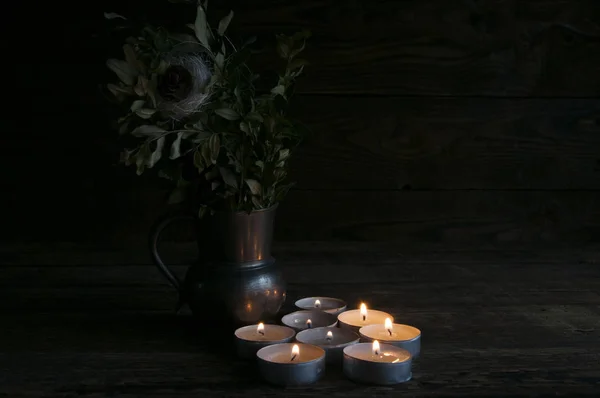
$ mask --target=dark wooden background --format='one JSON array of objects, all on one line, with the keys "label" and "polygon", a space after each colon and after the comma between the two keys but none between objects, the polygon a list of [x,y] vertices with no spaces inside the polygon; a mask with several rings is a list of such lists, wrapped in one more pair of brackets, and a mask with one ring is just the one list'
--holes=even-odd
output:
[{"label": "dark wooden background", "polygon": [[[278,240],[387,240],[409,245],[489,245],[582,244],[599,241],[600,223],[600,3],[596,0],[281,0],[227,1],[211,0],[209,10],[215,20],[234,8],[233,34],[255,34],[264,42],[276,33],[308,28],[314,33],[305,56],[313,63],[298,88],[294,110],[315,132],[294,158],[292,177],[299,183],[279,209],[276,236]],[[150,224],[164,209],[165,184],[149,175],[138,179],[132,170],[115,165],[119,153],[115,134],[109,128],[110,108],[99,94],[98,85],[112,78],[103,63],[108,56],[120,55],[120,43],[110,42],[102,12],[113,11],[128,15],[147,13],[166,22],[182,18],[192,21],[195,13],[163,0],[118,2],[104,2],[23,4],[10,19],[22,23],[16,32],[4,26],[4,65],[2,135],[3,202],[0,213],[4,225],[1,238],[6,241],[60,241],[135,244],[144,240]]]}]

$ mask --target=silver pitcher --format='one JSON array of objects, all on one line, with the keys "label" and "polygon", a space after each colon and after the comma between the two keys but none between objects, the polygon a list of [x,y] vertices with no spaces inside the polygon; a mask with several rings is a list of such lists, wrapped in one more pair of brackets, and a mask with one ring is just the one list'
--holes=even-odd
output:
[{"label": "silver pitcher", "polygon": [[[201,220],[191,215],[168,216],[158,221],[152,229],[150,236],[150,248],[153,261],[164,276],[179,291],[180,305],[187,303],[195,316],[201,320],[240,325],[253,324],[275,318],[285,300],[286,294],[285,283],[271,254],[273,231],[273,224],[277,205],[267,209],[250,212],[218,212]],[[173,221],[190,220],[195,224],[199,255],[198,261],[189,267],[183,282],[164,264],[158,252],[158,245],[161,233]]]}]

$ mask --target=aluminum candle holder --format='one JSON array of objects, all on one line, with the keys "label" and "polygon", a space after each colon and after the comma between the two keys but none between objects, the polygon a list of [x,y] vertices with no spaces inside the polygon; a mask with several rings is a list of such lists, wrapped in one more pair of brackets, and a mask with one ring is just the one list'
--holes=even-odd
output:
[{"label": "aluminum candle holder", "polygon": [[327,297],[308,297],[296,301],[295,306],[303,310],[319,310],[335,315],[337,315],[342,312],[346,309],[346,302],[340,299]]},{"label": "aluminum candle holder", "polygon": [[266,346],[281,343],[291,342],[294,338],[295,334],[294,330],[285,326],[266,324],[251,325],[239,328],[235,332],[237,353],[240,358],[251,359],[255,357],[258,350]]},{"label": "aluminum candle holder", "polygon": [[267,346],[261,349],[257,352],[258,364],[259,370],[263,378],[269,383],[282,386],[295,386],[311,384],[319,380],[324,373],[325,367],[325,351],[321,348],[316,346],[305,344],[294,344],[286,343]]},{"label": "aluminum candle holder", "polygon": [[326,362],[329,364],[334,364],[342,365],[343,349],[348,346],[359,342],[359,336],[351,330],[347,330],[334,327],[323,327],[321,328],[309,329],[299,332],[296,336],[296,340],[301,343],[310,344],[320,347],[326,352]]},{"label": "aluminum candle holder", "polygon": [[297,331],[320,327],[329,327],[336,326],[337,322],[336,316],[322,311],[297,311],[283,316],[281,320],[283,324],[296,330]]},{"label": "aluminum candle holder", "polygon": [[361,304],[360,309],[346,311],[339,314],[338,319],[340,328],[349,329],[357,333],[358,333],[360,328],[372,324],[384,324],[386,318],[390,318],[393,322],[393,317],[386,312],[368,309],[366,308],[365,304]]},{"label": "aluminum candle holder", "polygon": [[405,382],[411,379],[412,357],[408,351],[388,344],[379,344],[376,340],[372,343],[360,343],[349,346],[344,349],[343,366],[343,371],[346,377],[356,382],[369,384],[382,385],[391,385]]},{"label": "aluminum candle holder", "polygon": [[400,324],[393,324],[391,321],[384,324],[375,324],[362,327],[359,331],[361,342],[370,342],[377,340],[381,343],[389,344],[409,351],[413,359],[418,357],[420,355],[421,341],[421,331],[413,326]]}]

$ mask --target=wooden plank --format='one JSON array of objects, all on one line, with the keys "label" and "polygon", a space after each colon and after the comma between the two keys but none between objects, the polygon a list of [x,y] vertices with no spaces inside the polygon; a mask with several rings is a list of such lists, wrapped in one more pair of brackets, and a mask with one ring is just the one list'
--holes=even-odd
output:
[{"label": "wooden plank", "polygon": [[267,395],[291,397],[340,397],[393,396],[400,394],[423,397],[490,396],[509,397],[539,395],[591,397],[597,396],[597,354],[589,351],[560,348],[519,350],[502,350],[488,349],[484,351],[456,348],[433,352],[415,365],[412,382],[392,387],[374,387],[357,385],[345,379],[339,370],[329,367],[324,380],[312,386],[284,389],[269,386],[262,382],[254,365],[236,360],[215,352],[208,354],[195,351],[184,353],[96,353],[81,353],[0,355],[0,364],[9,363],[0,391],[12,397],[32,397],[36,396],[65,397],[77,394],[89,397],[103,397],[107,395],[122,397],[184,397],[191,396],[214,397],[262,397]]},{"label": "wooden plank", "polygon": [[[91,248],[64,246],[53,249],[38,267],[25,261],[43,259],[43,246],[1,247],[0,254],[20,253],[12,257],[13,265],[3,265],[0,298],[3,326],[0,331],[0,393],[12,397],[123,396],[219,396],[250,397],[267,395],[357,397],[403,393],[413,396],[501,396],[506,397],[547,393],[556,396],[592,396],[598,392],[600,347],[600,289],[595,251],[508,252],[474,251],[402,252],[392,245],[308,243],[279,246],[279,254],[297,257],[281,264],[291,284],[285,311],[291,311],[293,298],[321,293],[344,298],[350,303],[366,299],[371,307],[391,312],[398,320],[417,326],[423,331],[423,355],[415,362],[412,382],[391,388],[359,386],[347,381],[338,369],[329,366],[324,380],[309,388],[281,390],[262,384],[253,364],[235,359],[230,331],[213,328],[172,313],[175,296],[149,265],[134,265],[141,256],[112,249],[99,257],[101,244]],[[167,249],[174,252],[184,249],[184,244],[167,244]],[[60,266],[61,258],[68,258],[67,266]]]},{"label": "wooden plank", "polygon": [[329,240],[397,241],[400,248],[423,244],[438,245],[498,246],[515,244],[546,245],[550,242],[556,245],[570,245],[596,241],[600,214],[599,202],[600,192],[492,191],[442,191],[436,192],[382,191],[294,191],[280,207],[277,220],[277,237],[282,240]]},{"label": "wooden plank", "polygon": [[295,99],[294,104],[297,116],[308,124],[313,133],[293,158],[291,178],[298,182],[297,188],[308,189],[582,189],[599,189],[600,117],[600,99],[572,100],[449,98],[325,98],[309,96]]},{"label": "wooden plank", "polygon": [[[293,115],[306,124],[313,132],[292,157],[290,178],[296,181],[301,189],[587,189],[600,189],[600,99],[493,99],[471,98],[386,98],[301,96],[294,99],[292,105]],[[120,189],[139,189],[142,182],[151,185],[150,175],[140,179],[124,166],[111,166],[119,149],[116,144],[94,146],[93,155],[88,152],[81,154],[98,158],[100,162],[92,167],[97,175],[95,184],[86,187],[76,186],[69,189],[96,189],[92,196],[107,195],[105,185]],[[62,145],[74,151],[79,140]],[[70,162],[59,167],[72,167]],[[14,142],[15,150],[22,145]]]},{"label": "wooden plank", "polygon": [[[292,0],[259,0],[250,2],[243,0],[226,0],[212,3],[210,11],[215,22],[231,8],[236,12],[230,31],[234,37],[257,35],[261,45],[272,44],[274,33],[291,33],[304,28],[314,32],[305,55],[313,64],[307,70],[307,78],[299,83],[298,90],[305,93],[331,94],[422,95],[557,96],[597,96],[600,89],[600,23],[600,15],[594,0],[497,0],[475,1],[418,0],[388,1],[355,0],[342,2],[331,0],[308,0],[300,2]],[[183,24],[193,21],[194,9],[163,3],[148,8],[146,1],[136,0],[127,5],[115,3],[113,9],[126,15],[136,15],[141,5],[154,21]],[[100,41],[94,43],[86,38],[88,46],[97,46],[96,53],[106,53],[106,44]],[[258,66],[272,68],[275,57],[263,58]]]},{"label": "wooden plank", "polygon": [[[521,304],[512,306],[498,306],[490,303],[484,307],[465,306],[452,308],[435,306],[435,310],[411,308],[396,309],[393,314],[400,322],[414,325],[421,330],[429,352],[450,350],[459,348],[482,351],[488,348],[501,350],[560,347],[583,348],[600,345],[597,340],[600,336],[600,308],[589,305],[565,305],[547,304],[539,306]],[[124,310],[114,307],[112,311],[99,311],[82,312],[64,308],[60,311],[38,312],[30,311],[26,314],[3,314],[10,321],[0,332],[0,353],[29,352],[50,352],[59,353],[66,349],[73,351],[87,350],[98,352],[179,352],[184,353],[199,343],[192,340],[194,336],[210,335],[213,331],[205,330],[207,325],[193,320],[190,316],[168,313],[163,310]],[[230,330],[225,329],[215,339],[230,342]],[[394,296],[388,300],[388,305],[376,308],[388,311]],[[223,348],[224,353],[231,351],[231,347],[227,343]],[[115,333],[115,325],[120,325],[119,333]],[[469,341],[468,347],[463,345]]]},{"label": "wooden plank", "polygon": [[[401,250],[412,246],[436,248],[468,248],[479,244],[484,248],[546,246],[551,243],[560,247],[598,243],[600,215],[600,191],[480,191],[476,190],[454,191],[312,191],[294,190],[280,206],[276,220],[275,240],[282,241],[331,240],[396,242]],[[19,237],[47,242],[56,241],[89,242],[93,241],[125,245],[144,245],[151,226],[166,209],[162,193],[148,190],[135,192],[105,193],[111,199],[98,206],[80,201],[59,205],[53,211],[36,217],[42,209],[30,213],[19,221],[31,220],[36,226],[36,230],[16,228],[5,232],[6,239],[15,240]],[[59,234],[53,229],[59,224],[63,232]],[[65,219],[63,214],[71,214],[71,218]]]},{"label": "wooden plank", "polygon": [[[376,252],[369,250],[371,258],[345,254],[333,259],[278,257],[289,284],[287,308],[292,311],[294,301],[306,294],[344,297],[352,308],[365,300],[398,316],[406,316],[406,311],[416,310],[425,311],[435,305],[437,309],[451,311],[455,308],[478,308],[482,306],[564,305],[600,304],[600,289],[599,272],[596,265],[574,261],[521,262],[518,257],[493,261],[462,261],[469,255],[463,254],[451,256],[444,261],[419,261],[420,255],[401,258],[390,256],[387,261],[379,260]],[[27,311],[55,312],[66,311],[89,311],[109,313],[116,308],[120,311],[149,310],[172,311],[176,298],[175,292],[152,266],[146,265],[85,265],[79,266],[15,266],[2,268],[3,279],[0,283],[0,311],[17,314]],[[186,266],[176,266],[172,268],[177,275],[184,275]],[[435,288],[436,295],[422,294]],[[436,302],[440,296],[446,297],[443,303]],[[399,313],[398,303],[404,303]]]},{"label": "wooden plank", "polygon": [[[307,267],[316,263],[324,265],[346,265],[351,264],[359,266],[392,265],[414,266],[417,270],[422,266],[455,265],[460,264],[473,273],[481,263],[487,264],[486,273],[493,267],[499,266],[501,270],[520,269],[530,269],[529,265],[543,265],[544,269],[571,272],[594,270],[595,265],[600,263],[600,245],[589,245],[581,247],[569,247],[568,251],[553,246],[538,250],[520,247],[496,249],[482,246],[472,247],[420,248],[416,246],[401,246],[394,242],[357,242],[331,241],[287,242],[279,241],[274,243],[273,251],[276,258],[283,261],[286,267]],[[83,268],[96,267],[96,271],[114,268],[122,269],[127,266],[153,267],[147,246],[143,244],[125,245],[121,243],[111,245],[96,242],[83,244],[63,242],[41,243],[5,243],[0,245],[0,268],[13,268],[27,272],[33,268]],[[196,241],[166,241],[162,238],[159,250],[167,263],[178,266],[190,264],[191,260],[197,257]],[[578,264],[575,268],[563,266],[566,264]]]}]

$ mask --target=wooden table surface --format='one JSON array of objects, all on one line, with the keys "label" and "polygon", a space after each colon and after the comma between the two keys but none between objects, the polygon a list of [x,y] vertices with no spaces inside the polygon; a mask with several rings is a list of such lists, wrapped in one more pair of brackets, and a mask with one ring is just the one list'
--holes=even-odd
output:
[{"label": "wooden table surface", "polygon": [[[188,314],[173,314],[176,296],[149,261],[143,246],[123,250],[69,245],[5,247],[0,249],[0,397],[247,397],[270,396],[386,397],[395,395],[433,397],[460,396],[600,396],[600,250],[427,250],[402,250],[392,245],[351,243],[314,243],[277,245],[276,255],[289,283],[286,311],[291,311],[296,298],[321,294],[343,298],[353,307],[362,299],[372,307],[393,313],[398,322],[414,325],[422,330],[422,356],[414,364],[413,381],[393,387],[360,386],[344,379],[339,370],[328,368],[324,379],[311,387],[282,389],[268,386],[259,380],[254,364],[238,360],[231,354],[230,331],[222,331],[225,343],[206,338],[206,329],[192,322]],[[168,257],[180,263],[194,254],[187,244],[170,244]]]}]

